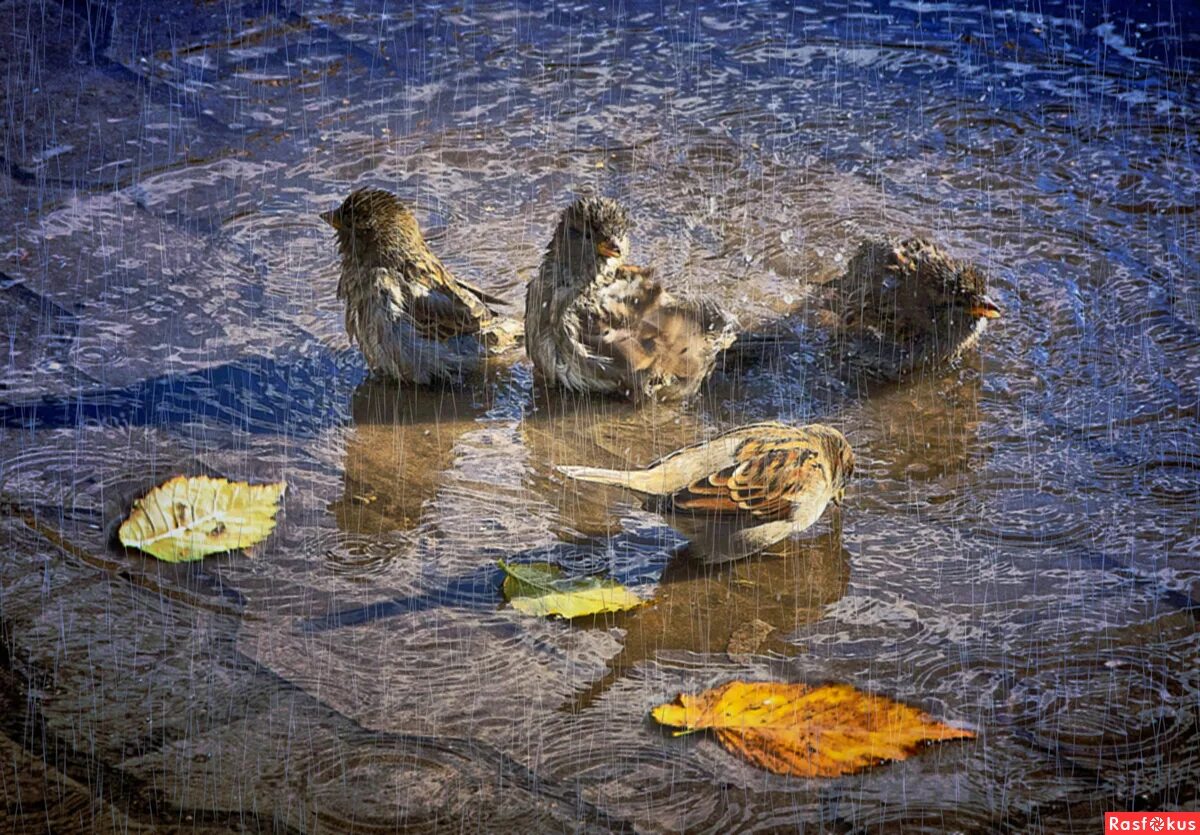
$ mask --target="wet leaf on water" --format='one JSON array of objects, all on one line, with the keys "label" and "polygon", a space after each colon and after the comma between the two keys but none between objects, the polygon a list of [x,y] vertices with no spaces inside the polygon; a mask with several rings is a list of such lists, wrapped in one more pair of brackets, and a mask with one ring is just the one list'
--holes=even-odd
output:
[{"label": "wet leaf on water", "polygon": [[776,630],[774,626],[760,619],[755,619],[739,625],[731,635],[727,645],[727,656],[736,663],[746,664],[750,663],[752,655],[757,652],[770,634]]},{"label": "wet leaf on water", "polygon": [[556,615],[567,619],[608,612],[628,611],[647,602],[612,579],[591,576],[577,577],[565,577],[559,567],[544,563],[512,565],[502,561],[498,563],[506,575],[503,585],[504,595],[513,607],[522,613],[537,616]]},{"label": "wet leaf on water", "polygon": [[843,683],[813,687],[796,683],[733,681],[699,694],[680,694],[675,701],[654,708],[651,715],[661,724],[681,729],[676,735],[712,728],[723,747],[755,764],[778,774],[806,777],[829,777],[853,773],[884,761],[904,760],[927,743],[942,740],[974,738],[973,732],[944,724],[916,709],[882,696],[865,693]]},{"label": "wet leaf on water", "polygon": [[247,547],[265,539],[275,527],[275,517],[286,485],[282,482],[253,485],[219,478],[178,476],[155,488],[134,503],[131,513],[119,529],[119,539],[123,545],[141,550],[169,563],[196,560],[208,555]]}]

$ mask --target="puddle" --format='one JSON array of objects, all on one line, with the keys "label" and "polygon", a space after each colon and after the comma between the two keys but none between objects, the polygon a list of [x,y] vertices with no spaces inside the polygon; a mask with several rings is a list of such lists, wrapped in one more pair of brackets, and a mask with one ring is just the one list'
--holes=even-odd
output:
[{"label": "puddle", "polygon": [[[727,7],[518,10],[495,3],[402,10],[368,2],[291,6],[243,20],[202,4],[167,21],[121,3],[91,28],[68,12],[0,26],[18,57],[7,102],[5,239],[0,240],[0,294],[7,351],[0,366],[0,504],[8,558],[0,571],[3,697],[27,712],[0,725],[0,739],[64,786],[48,818],[77,826],[77,798],[102,785],[95,807],[136,822],[314,831],[519,828],[674,831],[1059,829],[1116,809],[1194,807],[1200,782],[1199,633],[1200,316],[1196,48],[1182,21],[1105,18],[1057,3],[1011,12],[963,2]],[[720,378],[689,408],[648,407],[535,393],[527,363],[499,364],[470,390],[411,389],[371,380],[343,330],[334,241],[315,215],[363,184],[391,188],[412,204],[432,244],[451,268],[519,308],[561,207],[586,188],[619,197],[637,220],[632,257],[683,289],[711,294],[749,326],[785,319],[806,349]],[[860,463],[844,507],[796,540],[757,559],[708,568],[688,558],[686,542],[622,491],[565,482],[556,465],[632,466],[746,421],[826,421],[847,433]],[[931,748],[908,761],[825,783],[778,777],[739,762],[703,734],[674,740],[647,719],[654,704],[736,677],[849,682],[979,729],[977,741]],[[1005,317],[958,367],[897,386],[855,387],[832,377],[816,314],[835,275],[864,235],[929,235],[985,268]],[[177,471],[289,482],[279,529],[257,552],[171,567],[114,547],[112,533],[135,496]],[[642,610],[568,622],[526,619],[502,604],[496,561],[553,560],[576,572],[606,571],[656,600]],[[71,123],[53,130],[64,88],[81,93]],[[78,46],[90,31],[99,56]]]}]

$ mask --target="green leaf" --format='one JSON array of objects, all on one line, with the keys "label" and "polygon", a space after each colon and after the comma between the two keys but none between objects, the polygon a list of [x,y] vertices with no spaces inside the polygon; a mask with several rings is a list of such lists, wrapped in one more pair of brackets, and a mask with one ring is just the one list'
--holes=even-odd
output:
[{"label": "green leaf", "polygon": [[275,518],[285,486],[283,482],[255,485],[218,478],[178,476],[155,488],[135,503],[129,516],[118,531],[120,542],[127,547],[138,548],[168,563],[196,560],[208,555],[247,547],[265,539],[275,527]]},{"label": "green leaf", "polygon": [[504,595],[514,608],[523,613],[535,616],[557,615],[568,619],[601,613],[630,610],[647,602],[613,580],[594,576],[564,577],[561,569],[556,566],[544,563],[512,565],[501,561],[498,565],[507,573],[503,585]]}]

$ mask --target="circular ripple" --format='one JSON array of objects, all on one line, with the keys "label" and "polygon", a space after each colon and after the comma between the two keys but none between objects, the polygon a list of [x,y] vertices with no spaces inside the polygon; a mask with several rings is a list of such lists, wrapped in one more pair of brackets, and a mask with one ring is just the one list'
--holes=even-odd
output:
[{"label": "circular ripple", "polygon": [[316,817],[334,832],[395,832],[398,828],[428,825],[460,816],[467,801],[481,804],[490,802],[494,793],[446,762],[439,762],[426,749],[392,751],[373,748],[367,751],[355,752],[342,759],[331,759],[308,775],[305,788]]},{"label": "circular ripple", "polygon": [[1198,730],[1194,707],[1197,698],[1196,683],[1180,677],[1180,669],[1193,662],[1166,652],[1125,648],[1088,657],[1076,656],[1063,659],[1061,665],[1040,669],[1014,683],[1007,703],[1017,724],[1027,727],[1036,741],[1063,756],[1098,771],[1139,767],[1159,761],[1175,745],[1194,738]]}]

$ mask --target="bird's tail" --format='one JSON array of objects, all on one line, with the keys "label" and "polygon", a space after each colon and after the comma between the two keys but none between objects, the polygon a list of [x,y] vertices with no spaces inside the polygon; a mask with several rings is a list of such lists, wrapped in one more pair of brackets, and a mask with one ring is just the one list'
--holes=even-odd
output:
[{"label": "bird's tail", "polygon": [[655,483],[662,481],[661,475],[654,470],[634,470],[628,471],[576,466],[558,466],[558,471],[573,479],[595,483],[621,487],[643,493],[655,493]]},{"label": "bird's tail", "polygon": [[480,335],[490,354],[502,354],[522,344],[524,336],[524,328],[521,322],[508,318],[498,317],[489,321],[480,328]]}]

